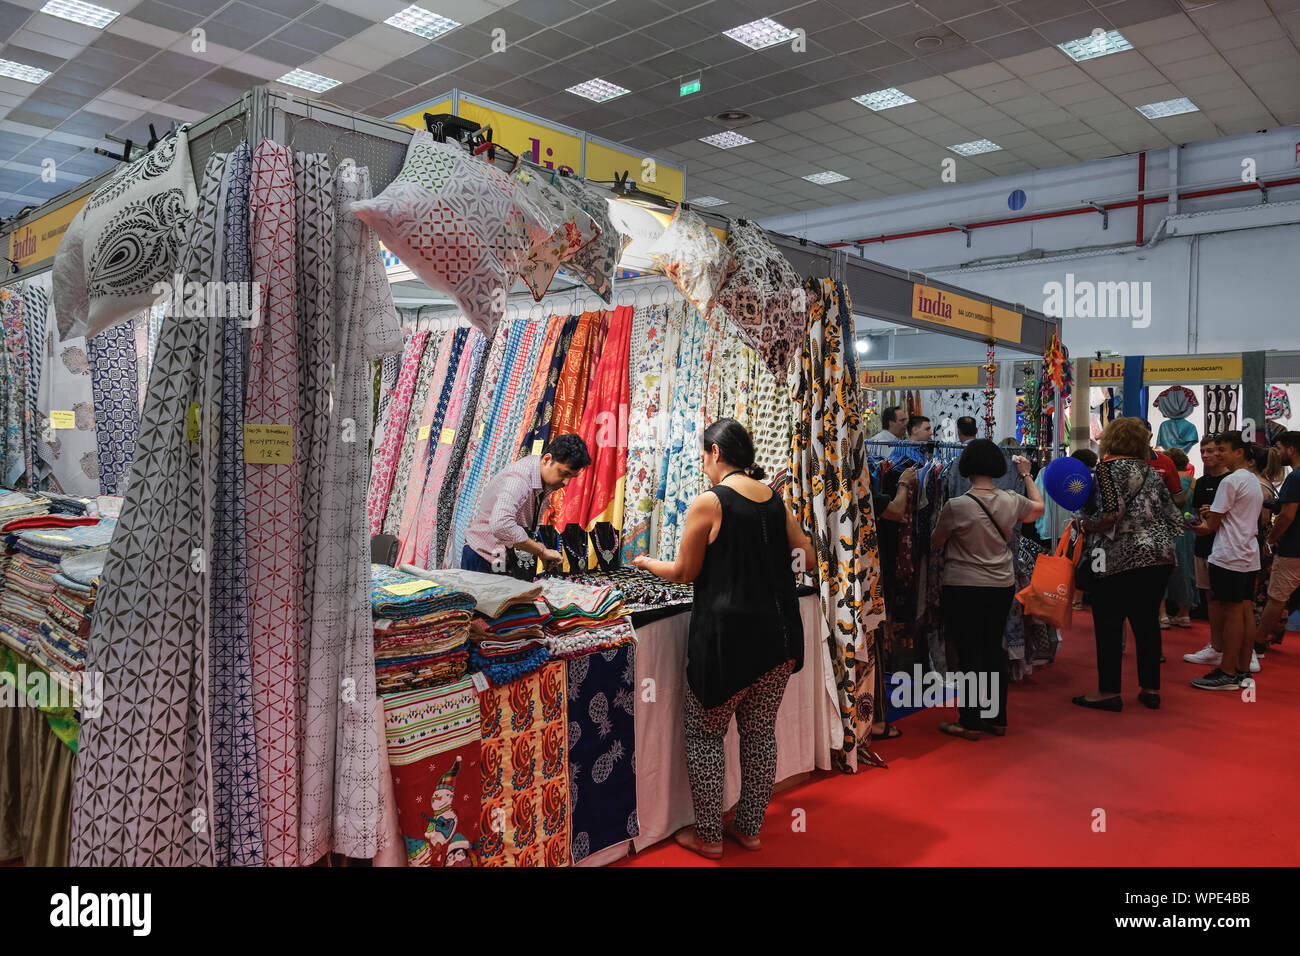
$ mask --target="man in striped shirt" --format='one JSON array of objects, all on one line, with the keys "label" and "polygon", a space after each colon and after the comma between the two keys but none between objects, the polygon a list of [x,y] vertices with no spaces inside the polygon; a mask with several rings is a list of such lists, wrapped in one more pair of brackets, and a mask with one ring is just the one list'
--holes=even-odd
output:
[{"label": "man in striped shirt", "polygon": [[561,554],[544,546],[533,537],[553,491],[565,486],[592,462],[584,441],[576,434],[564,434],[553,439],[541,454],[523,458],[494,475],[485,486],[475,514],[467,531],[462,557],[462,569],[490,573],[510,573],[516,560],[515,551],[533,555],[549,566],[560,564]]}]

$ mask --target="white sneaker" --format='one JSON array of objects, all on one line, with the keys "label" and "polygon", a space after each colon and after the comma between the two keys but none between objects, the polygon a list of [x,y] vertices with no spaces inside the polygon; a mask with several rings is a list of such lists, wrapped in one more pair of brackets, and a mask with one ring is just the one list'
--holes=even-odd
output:
[{"label": "white sneaker", "polygon": [[1196,664],[1211,665],[1218,666],[1222,661],[1222,653],[1214,649],[1211,644],[1207,644],[1204,648],[1197,652],[1183,655],[1183,659],[1187,662]]},{"label": "white sneaker", "polygon": [[1161,614],[1159,618],[1159,625],[1161,629],[1166,629],[1170,628],[1171,624],[1170,620],[1167,615]]},{"label": "white sneaker", "polygon": [[1256,653],[1252,651],[1251,659],[1249,669],[1251,673],[1258,673],[1261,669]]}]

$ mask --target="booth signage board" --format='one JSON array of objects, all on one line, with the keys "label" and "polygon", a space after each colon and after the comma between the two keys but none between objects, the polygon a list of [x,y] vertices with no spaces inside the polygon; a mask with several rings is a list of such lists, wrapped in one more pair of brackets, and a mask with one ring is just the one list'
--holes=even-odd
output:
[{"label": "booth signage board", "polygon": [[36,264],[53,258],[63,236],[72,220],[91,197],[88,193],[33,221],[15,228],[9,237],[8,257],[16,263],[20,271]]},{"label": "booth signage board", "polygon": [[914,319],[968,332],[974,332],[1005,342],[1020,343],[1022,314],[984,302],[918,283],[913,283],[912,315]]},{"label": "booth signage board", "polygon": [[[1148,385],[1177,383],[1191,383],[1195,384],[1240,382],[1242,377],[1242,361],[1240,356],[1187,356],[1170,358],[1144,358],[1143,382]],[[1114,385],[1123,383],[1125,362],[1121,360],[1092,362],[1089,377],[1091,385]]]},{"label": "booth signage board", "polygon": [[978,365],[957,367],[899,368],[863,369],[860,373],[862,387],[876,389],[909,388],[935,388],[969,386],[979,386],[981,369]]},{"label": "booth signage board", "polygon": [[646,191],[660,194],[673,201],[680,201],[684,193],[684,175],[683,171],[642,154],[631,152],[588,138],[586,144],[584,176],[589,180],[600,182],[610,182],[625,172],[630,174],[629,179]]}]

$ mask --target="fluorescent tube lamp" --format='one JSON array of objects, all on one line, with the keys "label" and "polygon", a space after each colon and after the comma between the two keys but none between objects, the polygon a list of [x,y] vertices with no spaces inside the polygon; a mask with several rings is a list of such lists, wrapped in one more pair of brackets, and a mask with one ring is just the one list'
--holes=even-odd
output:
[{"label": "fluorescent tube lamp", "polygon": [[711,196],[703,196],[687,200],[688,205],[707,207],[716,206],[729,203],[729,201]]},{"label": "fluorescent tube lamp", "polygon": [[833,171],[825,171],[803,176],[802,179],[820,185],[824,185],[841,182],[849,180],[849,177],[843,175]]},{"label": "fluorescent tube lamp", "polygon": [[7,77],[34,84],[40,84],[52,74],[46,70],[4,59],[0,59],[0,76]]},{"label": "fluorescent tube lamp", "polygon": [[723,34],[755,50],[759,50],[792,40],[798,35],[796,32],[768,18],[763,18],[737,27],[727,31]]},{"label": "fluorescent tube lamp", "polygon": [[889,88],[851,98],[857,103],[875,111],[880,111],[917,102],[916,100],[896,88]]},{"label": "fluorescent tube lamp", "polygon": [[461,25],[459,22],[432,12],[417,5],[411,5],[383,21],[389,25],[428,39],[435,39]]},{"label": "fluorescent tube lamp", "polygon": [[626,94],[631,91],[598,78],[567,88],[567,92],[583,97],[598,103],[605,102]]},{"label": "fluorescent tube lamp", "polygon": [[700,141],[721,149],[728,149],[752,143],[752,139],[733,131],[727,131],[700,138]]},{"label": "fluorescent tube lamp", "polygon": [[283,83],[318,93],[327,91],[340,84],[339,81],[301,69],[295,69],[278,78],[278,82]]},{"label": "fluorescent tube lamp", "polygon": [[1190,99],[1183,97],[1135,107],[1142,115],[1149,119],[1156,119],[1200,110]]},{"label": "fluorescent tube lamp", "polygon": [[41,9],[42,13],[96,28],[103,29],[120,15],[117,11],[77,0],[48,0]]},{"label": "fluorescent tube lamp", "polygon": [[1104,33],[1099,32],[1057,45],[1060,49],[1076,61],[1082,61],[1102,56],[1134,49],[1130,42],[1117,31],[1112,30]]},{"label": "fluorescent tube lamp", "polygon": [[960,155],[967,156],[975,155],[1000,150],[1000,146],[986,139],[982,139],[965,143],[949,146],[948,149]]}]

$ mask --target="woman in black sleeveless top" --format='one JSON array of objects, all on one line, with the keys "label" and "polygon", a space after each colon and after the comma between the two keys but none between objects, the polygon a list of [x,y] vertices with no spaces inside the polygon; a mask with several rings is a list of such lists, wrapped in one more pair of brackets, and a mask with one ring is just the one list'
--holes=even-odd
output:
[{"label": "woman in black sleeveless top", "polygon": [[639,556],[633,564],[672,581],[694,582],[694,604],[689,634],[685,712],[687,765],[697,823],[676,833],[676,842],[711,859],[722,856],[723,818],[724,737],[734,713],[740,735],[742,786],[734,820],[724,832],[747,849],[760,849],[758,836],[771,795],[776,771],[775,719],[789,676],[803,665],[803,636],[795,589],[795,570],[814,566],[813,546],[782,499],[761,481],[764,471],[754,465],[753,439],[740,423],[724,417],[703,431],[703,472],[714,487],[696,497],[690,505],[677,558],[672,563]]}]

